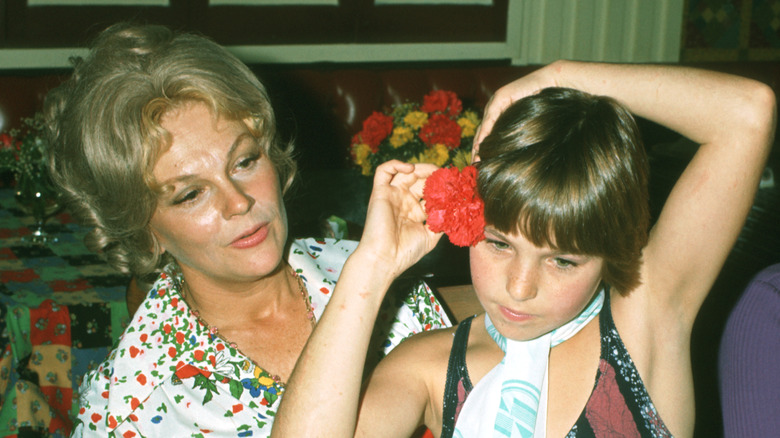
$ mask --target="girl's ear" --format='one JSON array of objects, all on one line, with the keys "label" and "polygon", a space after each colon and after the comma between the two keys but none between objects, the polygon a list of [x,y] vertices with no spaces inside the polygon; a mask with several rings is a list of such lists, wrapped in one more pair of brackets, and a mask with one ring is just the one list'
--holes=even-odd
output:
[{"label": "girl's ear", "polygon": [[472,157],[471,165],[472,163],[472,165],[477,163],[481,160],[478,154],[479,153],[475,153]]}]

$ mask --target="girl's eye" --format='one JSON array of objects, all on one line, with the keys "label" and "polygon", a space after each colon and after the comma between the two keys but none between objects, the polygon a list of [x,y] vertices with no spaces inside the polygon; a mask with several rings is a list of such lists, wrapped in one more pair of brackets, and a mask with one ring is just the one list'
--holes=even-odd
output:
[{"label": "girl's eye", "polygon": [[201,192],[198,190],[189,190],[175,199],[173,202],[173,205],[179,205],[185,203],[190,202],[196,199]]},{"label": "girl's eye", "polygon": [[558,257],[557,256],[554,260],[555,264],[558,268],[566,268],[575,267],[578,265],[575,262],[570,260]]},{"label": "girl's eye", "polygon": [[486,239],[486,243],[496,250],[504,250],[509,248],[509,245],[506,243],[498,240],[490,239]]}]

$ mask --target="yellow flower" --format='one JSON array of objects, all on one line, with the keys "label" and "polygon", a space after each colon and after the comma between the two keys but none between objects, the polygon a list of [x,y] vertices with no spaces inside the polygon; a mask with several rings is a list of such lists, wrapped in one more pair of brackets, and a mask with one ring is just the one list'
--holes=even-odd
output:
[{"label": "yellow flower", "polygon": [[355,158],[354,159],[356,164],[361,165],[366,162],[371,152],[370,147],[364,143],[360,143],[353,146],[353,150]]},{"label": "yellow flower", "polygon": [[274,384],[274,380],[271,378],[267,376],[263,376],[258,378],[258,383],[263,386],[268,387],[272,386]]},{"label": "yellow flower", "polygon": [[461,128],[461,137],[463,138],[470,137],[474,137],[476,128],[479,125],[480,121],[476,113],[472,111],[465,111],[462,117],[458,119],[457,123]]},{"label": "yellow flower", "polygon": [[360,163],[362,175],[366,176],[370,176],[372,174],[372,170],[370,162],[367,160],[362,163]]},{"label": "yellow flower", "polygon": [[437,144],[408,161],[411,163],[431,163],[442,167],[449,159],[449,149],[443,144]]},{"label": "yellow flower", "polygon": [[464,149],[458,149],[452,160],[452,164],[461,170],[465,167],[469,165],[471,161],[471,151]]},{"label": "yellow flower", "polygon": [[427,121],[428,117],[427,113],[419,111],[411,111],[403,119],[405,123],[415,130],[419,130]]},{"label": "yellow flower", "polygon": [[368,159],[371,153],[371,149],[366,143],[360,143],[353,145],[353,151],[355,164],[361,167],[361,173],[367,176],[371,175],[372,171],[370,160]]},{"label": "yellow flower", "polygon": [[399,126],[399,127],[394,128],[392,135],[389,140],[390,144],[395,148],[398,148],[402,146],[412,139],[413,139],[414,135],[410,128],[404,127]]}]

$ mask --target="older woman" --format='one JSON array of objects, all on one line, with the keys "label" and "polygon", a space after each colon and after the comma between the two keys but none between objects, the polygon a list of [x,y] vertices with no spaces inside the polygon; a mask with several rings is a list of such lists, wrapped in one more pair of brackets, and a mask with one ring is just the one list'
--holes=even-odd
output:
[{"label": "older woman", "polygon": [[[83,379],[75,436],[180,436],[187,433],[215,436],[268,436],[287,379],[326,304],[344,262],[356,242],[303,240],[289,243],[283,194],[296,172],[290,146],[280,145],[275,130],[274,114],[263,86],[245,65],[209,39],[152,26],[137,27],[121,24],[108,29],[99,36],[86,59],[77,60],[72,78],[50,94],[46,102],[53,143],[52,174],[71,202],[75,214],[93,229],[86,242],[120,271],[140,277],[159,271],[158,278],[107,361]],[[414,331],[448,324],[447,317],[432,307],[428,289],[420,285],[400,304],[388,308],[394,325],[381,331],[390,338],[379,344],[387,351]]]}]

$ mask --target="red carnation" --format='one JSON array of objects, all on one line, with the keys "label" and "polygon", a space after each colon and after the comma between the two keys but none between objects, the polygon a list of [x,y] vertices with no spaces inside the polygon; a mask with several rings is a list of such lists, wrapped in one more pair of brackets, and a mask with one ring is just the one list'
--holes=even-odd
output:
[{"label": "red carnation", "polygon": [[392,133],[393,127],[393,117],[374,111],[363,123],[363,130],[358,134],[361,140],[371,148],[372,152],[376,153],[378,149],[379,144]]},{"label": "red carnation", "polygon": [[427,215],[427,223],[432,232],[445,232],[453,244],[459,246],[473,246],[484,239],[484,205],[476,190],[476,180],[477,172],[475,166],[466,166],[461,173],[456,167],[437,169],[426,181],[423,193]]},{"label": "red carnation", "polygon": [[419,135],[423,142],[430,147],[436,144],[443,144],[450,149],[454,149],[460,146],[461,136],[461,127],[454,121],[442,114],[434,114],[421,129]]},{"label": "red carnation", "polygon": [[421,106],[422,111],[429,113],[439,112],[451,117],[458,115],[462,110],[462,103],[458,98],[456,94],[450,91],[439,90],[435,90],[424,97],[424,101],[422,107]]}]

